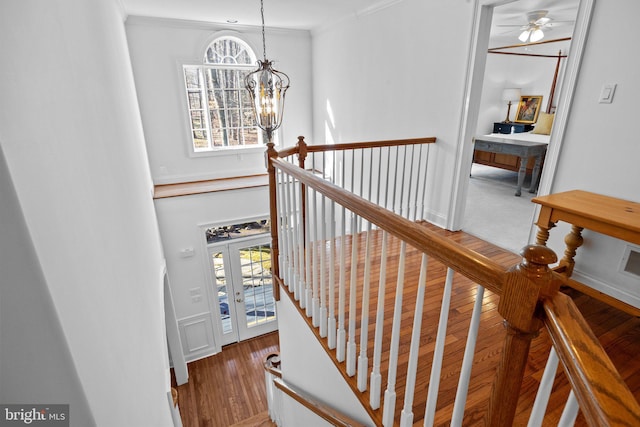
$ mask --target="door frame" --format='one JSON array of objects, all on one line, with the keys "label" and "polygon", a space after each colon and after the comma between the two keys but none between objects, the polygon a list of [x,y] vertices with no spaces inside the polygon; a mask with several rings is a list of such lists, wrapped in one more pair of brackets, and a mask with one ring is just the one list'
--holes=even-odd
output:
[{"label": "door frame", "polygon": [[[206,248],[207,263],[209,282],[208,288],[210,288],[210,305],[213,309],[214,332],[217,336],[215,340],[220,345],[220,351],[222,346],[241,341],[242,337],[240,331],[240,326],[234,322],[234,332],[239,339],[228,342],[224,340],[224,335],[220,310],[219,299],[217,293],[215,275],[213,271],[212,258],[212,253],[222,252],[229,262],[225,262],[224,267],[227,284],[233,286],[231,281],[234,274],[238,267],[232,259],[232,252],[237,247],[259,245],[263,243],[271,247],[271,237],[269,233],[266,233],[258,235],[213,243],[208,244]],[[229,306],[230,315],[236,320],[238,320],[238,315],[235,304],[230,301]],[[231,294],[228,298],[232,299],[236,297]],[[272,263],[277,261],[272,258]]]},{"label": "door frame", "polygon": [[[453,193],[450,202],[447,228],[451,230],[459,230],[463,224],[469,181],[469,167],[472,161],[473,146],[470,142],[476,133],[491,25],[494,7],[519,0],[480,0],[475,3],[474,14],[474,23],[468,59],[461,124],[458,134],[458,144],[454,175]],[[552,142],[549,146],[545,159],[545,165],[541,175],[538,194],[547,194],[551,192],[567,124],[568,119],[586,42],[590,22],[596,0],[580,0],[571,43],[571,54],[567,59],[562,86],[559,94],[554,124],[550,138]],[[532,223],[529,235],[530,242],[535,235],[535,224]],[[539,206],[535,205],[534,217],[537,217]]]}]

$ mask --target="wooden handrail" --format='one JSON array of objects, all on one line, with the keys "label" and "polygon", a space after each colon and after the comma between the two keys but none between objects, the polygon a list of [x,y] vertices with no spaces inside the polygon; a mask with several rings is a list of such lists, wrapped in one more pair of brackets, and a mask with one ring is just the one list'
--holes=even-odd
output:
[{"label": "wooden handrail", "polygon": [[[273,353],[266,356],[263,364],[265,371],[277,377],[282,377],[282,373],[278,366],[280,366],[279,353]],[[277,360],[276,364],[273,360]]]},{"label": "wooden handrail", "polygon": [[309,395],[285,382],[282,378],[273,378],[274,385],[279,389],[308,409],[333,425],[339,427],[365,427],[365,425],[330,407],[321,403]]},{"label": "wooden handrail", "polygon": [[[307,153],[435,142],[435,138],[340,144],[328,146],[307,146],[301,136],[296,147],[268,155],[272,201],[276,198],[276,173],[278,169],[286,176],[285,183],[300,183],[300,192],[305,191],[308,187],[365,220],[465,276],[474,282],[500,296],[498,310],[504,319],[507,331],[486,417],[487,425],[508,427],[513,424],[519,393],[532,339],[545,324],[548,329],[559,357],[562,361],[582,410],[590,425],[640,425],[640,407],[568,296],[557,292],[565,280],[548,266],[557,263],[557,255],[545,246],[529,245],[520,252],[523,258],[520,264],[507,270],[494,261],[445,237],[336,185],[304,167],[304,159]],[[301,393],[294,393],[281,379],[274,381],[276,386],[315,412],[314,408],[306,405]],[[274,274],[275,287],[286,286],[278,274]],[[289,159],[282,159],[299,153],[298,166]],[[309,316],[304,316],[311,328],[315,327]],[[275,224],[274,210],[278,207],[272,202],[272,219]],[[305,224],[303,208],[299,207],[302,217],[301,224]]]},{"label": "wooden handrail", "polygon": [[263,364],[265,371],[273,375],[273,382],[275,386],[291,397],[305,407],[335,426],[344,427],[364,427],[364,425],[352,419],[346,415],[326,405],[321,403],[309,395],[300,390],[295,387],[288,384],[282,378],[282,373],[279,367],[280,366],[279,353],[273,353],[266,356]]},{"label": "wooden handrail", "polygon": [[[312,145],[304,144],[306,152],[316,152],[339,151],[358,149],[385,147],[409,145],[414,145],[434,143],[436,142],[436,137],[426,137],[424,138],[414,138],[395,140],[387,140],[362,142],[344,143],[332,144]],[[304,143],[304,137],[299,137],[298,145],[278,151],[278,157],[282,158],[290,156],[294,154],[298,154],[301,146],[301,142]]]},{"label": "wooden handrail", "polygon": [[585,418],[590,426],[640,426],[640,406],[611,361],[570,297],[559,292],[554,296],[543,301],[543,305],[546,316],[544,322],[553,342],[557,354],[563,365]]},{"label": "wooden handrail", "polygon": [[422,226],[358,196],[295,166],[281,159],[271,158],[272,164],[309,187],[331,199],[384,230],[457,271],[493,292],[500,294],[505,274],[505,269],[494,261],[476,252],[455,243],[445,237],[436,234]]}]

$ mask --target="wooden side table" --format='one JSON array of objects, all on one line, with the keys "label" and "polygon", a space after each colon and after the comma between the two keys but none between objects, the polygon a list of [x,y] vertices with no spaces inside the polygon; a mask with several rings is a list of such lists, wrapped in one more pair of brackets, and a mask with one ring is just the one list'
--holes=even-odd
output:
[{"label": "wooden side table", "polygon": [[[550,231],[559,220],[572,225],[571,231],[565,238],[566,250],[556,270],[569,278],[572,274],[575,263],[574,259],[577,249],[583,244],[582,230],[586,228],[593,231],[636,244],[640,244],[640,203],[633,202],[579,190],[574,190],[535,198],[531,201],[542,206],[536,223],[539,230],[536,237],[537,244],[546,245]],[[568,285],[636,316],[640,315],[640,309],[634,307],[609,296],[582,285],[575,281],[568,280]]]}]

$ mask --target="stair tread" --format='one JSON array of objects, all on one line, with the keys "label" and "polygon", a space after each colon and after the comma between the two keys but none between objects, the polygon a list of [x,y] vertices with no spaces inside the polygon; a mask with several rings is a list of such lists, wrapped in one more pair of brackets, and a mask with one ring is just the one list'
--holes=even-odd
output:
[{"label": "stair tread", "polygon": [[229,427],[277,427],[277,425],[271,421],[268,411],[264,411],[237,423]]}]

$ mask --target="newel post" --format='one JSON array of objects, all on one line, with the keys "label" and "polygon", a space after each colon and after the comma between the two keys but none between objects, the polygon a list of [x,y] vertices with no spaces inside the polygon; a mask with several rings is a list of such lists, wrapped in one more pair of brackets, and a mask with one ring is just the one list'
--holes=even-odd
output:
[{"label": "newel post", "polygon": [[267,142],[267,149],[265,153],[265,158],[268,175],[269,185],[269,202],[270,216],[271,246],[271,262],[273,294],[276,301],[280,301],[279,283],[280,279],[279,268],[278,219],[277,200],[276,196],[277,190],[276,170],[271,161],[272,158],[277,158],[278,154],[272,141]]},{"label": "newel post", "polygon": [[[300,169],[305,170],[305,163],[308,152],[307,149],[307,145],[304,140],[304,136],[298,136],[298,141],[296,145],[298,156],[298,165]],[[301,183],[300,190],[300,199],[301,205],[300,209],[301,213],[301,231],[304,235],[306,232],[306,189],[306,185],[303,183]],[[303,239],[303,245],[305,245],[306,239]]]},{"label": "newel post", "polygon": [[543,325],[541,320],[536,316],[539,301],[543,298],[557,293],[560,285],[549,265],[557,261],[557,255],[546,246],[530,245],[522,249],[520,253],[523,258],[520,264],[514,267],[506,273],[502,294],[499,301],[498,310],[503,317],[507,332],[504,343],[500,363],[494,381],[487,417],[487,425],[492,427],[505,426],[512,426],[531,342]]}]

